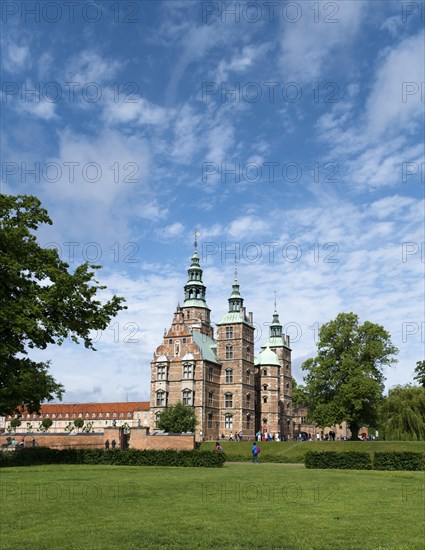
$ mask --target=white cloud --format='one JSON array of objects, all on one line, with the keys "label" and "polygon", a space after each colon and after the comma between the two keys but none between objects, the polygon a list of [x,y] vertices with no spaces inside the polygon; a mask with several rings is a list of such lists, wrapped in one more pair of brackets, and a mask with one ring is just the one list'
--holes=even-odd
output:
[{"label": "white cloud", "polygon": [[[300,83],[311,82],[319,76],[324,74],[325,65],[327,69],[333,64],[340,49],[351,45],[352,40],[358,31],[367,2],[347,1],[335,3],[317,2],[320,21],[316,21],[317,14],[308,13],[310,6],[298,4],[298,8],[304,11],[298,21],[291,23],[287,21],[282,21],[281,38],[280,42],[282,55],[280,61],[281,68],[285,76],[285,81],[294,80]],[[289,16],[295,19],[296,14]]]},{"label": "white cloud", "polygon": [[[421,99],[421,83],[425,82],[424,32],[422,31],[417,34],[406,39],[389,51],[381,63],[377,72],[374,84],[366,105],[366,121],[368,134],[374,137],[378,137],[388,133],[412,132],[416,131],[422,123],[424,105]],[[417,92],[403,97],[403,88]]]}]

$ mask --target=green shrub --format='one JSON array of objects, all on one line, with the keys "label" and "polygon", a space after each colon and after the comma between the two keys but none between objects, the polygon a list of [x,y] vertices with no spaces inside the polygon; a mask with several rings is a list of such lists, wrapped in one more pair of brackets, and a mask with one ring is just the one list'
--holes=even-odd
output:
[{"label": "green shrub", "polygon": [[421,470],[425,469],[425,462],[423,454],[415,452],[376,452],[373,461],[373,468],[377,470]]},{"label": "green shrub", "polygon": [[340,453],[332,451],[326,452],[327,451],[321,452],[307,451],[305,458],[305,464],[306,468],[325,469],[344,469],[367,470],[372,469],[372,462],[370,454],[366,452],[351,452],[349,451]]},{"label": "green shrub", "polygon": [[187,450],[183,451],[167,450],[140,450],[130,449],[124,450],[116,449],[107,451],[102,449],[75,449],[57,450],[44,447],[36,447],[34,448],[27,448],[17,451],[0,453],[0,467],[13,466],[24,466],[48,464],[96,464],[146,466],[170,466],[193,467],[222,467],[226,459],[224,453],[218,453],[211,451]]}]

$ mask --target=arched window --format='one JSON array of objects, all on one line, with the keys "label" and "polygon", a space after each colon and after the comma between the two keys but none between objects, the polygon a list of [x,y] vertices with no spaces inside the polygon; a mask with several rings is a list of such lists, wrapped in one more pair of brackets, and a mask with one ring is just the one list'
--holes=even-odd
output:
[{"label": "arched window", "polygon": [[166,380],[167,370],[166,371],[166,366],[161,364],[157,366],[157,380]]},{"label": "arched window", "polygon": [[246,428],[249,429],[251,428],[251,415],[248,413],[246,417]]},{"label": "arched window", "polygon": [[246,371],[246,383],[249,384],[251,383],[251,372],[248,368]]},{"label": "arched window", "polygon": [[212,428],[213,426],[213,413],[211,412],[208,413],[207,422],[207,426],[208,428]]},{"label": "arched window", "polygon": [[184,389],[182,393],[182,400],[183,404],[187,405],[191,405],[193,404],[192,400],[192,396],[193,392],[191,390],[187,389]]},{"label": "arched window", "polygon": [[160,412],[156,412],[155,415],[155,429],[158,429],[158,425],[159,423],[161,413]]},{"label": "arched window", "polygon": [[185,363],[183,366],[183,378],[186,379],[192,379],[194,370],[193,368],[193,364],[189,363]]},{"label": "arched window", "polygon": [[214,397],[213,391],[209,391],[208,394],[208,406],[213,406],[213,395]]},{"label": "arched window", "polygon": [[267,399],[268,401],[267,397],[263,397],[263,403],[267,403]]},{"label": "arched window", "polygon": [[268,385],[266,384],[263,385],[263,390],[266,391],[267,391]]},{"label": "arched window", "polygon": [[226,345],[226,359],[233,359],[233,346],[231,345]]},{"label": "arched window", "polygon": [[249,392],[246,396],[246,406],[249,407],[251,402],[251,395]]},{"label": "arched window", "polygon": [[225,380],[226,384],[231,383],[233,383],[233,370],[231,369],[226,369],[225,374]]},{"label": "arched window", "polygon": [[267,376],[267,369],[264,369],[263,372],[263,376]]},{"label": "arched window", "polygon": [[165,392],[161,390],[156,392],[156,406],[162,407],[165,406]]},{"label": "arched window", "polygon": [[225,394],[225,407],[228,408],[232,408],[233,406],[233,396],[231,392]]},{"label": "arched window", "polygon": [[232,430],[233,428],[233,416],[230,414],[226,414],[225,417],[225,429]]}]

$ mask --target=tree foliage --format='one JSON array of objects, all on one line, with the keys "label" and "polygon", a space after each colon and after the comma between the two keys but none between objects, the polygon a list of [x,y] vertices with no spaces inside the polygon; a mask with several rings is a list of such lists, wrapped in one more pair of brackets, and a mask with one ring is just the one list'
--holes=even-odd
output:
[{"label": "tree foliage", "polygon": [[50,362],[35,362],[27,354],[33,348],[44,349],[50,344],[62,344],[67,337],[74,342],[83,341],[86,348],[94,349],[90,331],[106,329],[111,319],[123,308],[123,298],[115,296],[103,305],[98,299],[98,292],[104,289],[95,278],[95,270],[101,267],[85,263],[78,266],[73,273],[69,272],[69,265],[61,260],[56,249],[46,249],[39,245],[35,234],[41,224],[53,224],[37,197],[21,195],[17,196],[0,195],[0,414],[13,414],[19,406],[25,406],[29,412],[38,412],[42,401],[61,397],[64,388],[48,372]]},{"label": "tree foliage", "polygon": [[421,360],[423,361],[418,361],[416,364],[415,371],[416,375],[414,376],[414,380],[416,380],[419,384],[421,386],[425,388],[425,360]]},{"label": "tree foliage", "polygon": [[385,440],[425,440],[425,388],[409,385],[402,386],[398,385],[390,390],[381,407],[381,423]]},{"label": "tree foliage", "polygon": [[166,432],[178,433],[189,432],[194,432],[197,422],[194,409],[192,407],[185,405],[180,401],[175,404],[167,407],[161,412],[160,419],[158,423],[158,428]]},{"label": "tree foliage", "polygon": [[21,426],[21,420],[18,418],[13,418],[10,422],[10,426],[14,429]]},{"label": "tree foliage", "polygon": [[294,378],[292,378],[292,401],[294,407],[301,407],[306,405],[308,400],[306,389],[304,385],[298,384]]},{"label": "tree foliage", "polygon": [[399,351],[391,342],[390,335],[382,326],[366,321],[361,325],[355,313],[340,313],[337,318],[323,325],[319,332],[318,352],[316,357],[303,362],[302,369],[307,372],[305,379],[308,398],[309,420],[316,422],[321,427],[338,424],[345,420],[348,422],[353,438],[357,438],[358,431],[361,426],[375,423],[382,398],[384,376],[383,369],[397,361],[394,357]]},{"label": "tree foliage", "polygon": [[41,423],[42,428],[46,431],[53,425],[53,423],[52,419],[48,418],[44,418]]},{"label": "tree foliage", "polygon": [[74,421],[74,425],[78,430],[79,431],[82,427],[83,429],[84,424],[84,420],[81,418],[76,418]]}]

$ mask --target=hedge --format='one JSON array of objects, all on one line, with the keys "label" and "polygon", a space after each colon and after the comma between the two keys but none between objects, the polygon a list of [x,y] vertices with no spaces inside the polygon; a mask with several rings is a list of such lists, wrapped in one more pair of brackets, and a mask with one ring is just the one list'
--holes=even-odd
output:
[{"label": "hedge", "polygon": [[425,469],[425,455],[415,452],[377,452],[372,456],[366,452],[336,452],[332,451],[326,452],[320,452],[308,451],[305,456],[305,468],[328,469],[385,470],[421,470]]},{"label": "hedge", "polygon": [[375,452],[373,463],[373,468],[377,470],[421,470],[425,469],[425,457],[421,453],[413,452]]},{"label": "hedge", "polygon": [[181,451],[169,450],[138,450],[130,449],[124,450],[116,449],[112,450],[94,449],[75,449],[57,450],[44,447],[37,447],[7,452],[0,452],[0,467],[15,466],[26,466],[50,464],[92,464],[115,465],[148,466],[171,466],[194,467],[222,467],[226,459],[224,453],[218,453],[214,451],[185,450]]},{"label": "hedge", "polygon": [[333,469],[345,469],[368,470],[372,469],[372,462],[370,454],[366,452],[354,452],[350,451],[346,452],[338,452],[332,451],[326,452],[321,452],[307,451],[305,458],[305,464],[306,468]]}]

